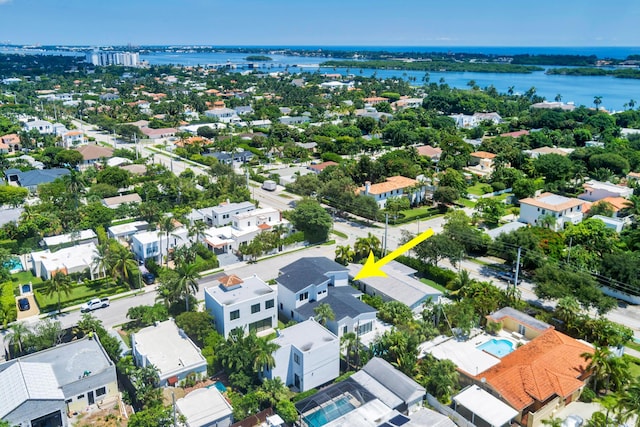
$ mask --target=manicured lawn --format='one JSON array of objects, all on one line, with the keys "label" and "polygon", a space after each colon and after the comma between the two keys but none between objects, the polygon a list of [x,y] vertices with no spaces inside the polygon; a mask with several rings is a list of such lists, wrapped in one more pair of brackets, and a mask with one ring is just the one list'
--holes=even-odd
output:
[{"label": "manicured lawn", "polygon": [[640,377],[640,359],[635,358],[627,355],[624,356],[625,360],[629,363],[629,369],[630,375],[633,379],[634,378]]},{"label": "manicured lawn", "polygon": [[435,289],[439,290],[444,293],[448,293],[448,290],[443,286],[439,284],[438,284],[432,280],[424,278],[420,278],[420,281],[430,286]]},{"label": "manicured lawn", "polygon": [[479,196],[486,194],[486,193],[483,188],[487,186],[488,184],[477,183],[477,184],[467,188],[467,192],[474,195]]},{"label": "manicured lawn", "polygon": [[[101,297],[112,296],[119,293],[126,292],[130,290],[129,286],[125,285],[119,286],[112,282],[99,281],[95,281],[87,284],[75,284],[71,292],[68,296],[61,292],[61,307],[63,308],[78,304],[81,304],[92,298]],[[42,312],[52,311],[57,309],[57,294],[47,296],[42,293],[41,286],[34,286],[35,290],[35,298]]]},{"label": "manicured lawn", "polygon": [[17,273],[11,275],[13,283],[19,284],[25,284],[30,282],[35,285],[42,282],[42,279],[33,275],[30,271],[25,271]]},{"label": "manicured lawn", "polygon": [[425,218],[431,218],[441,216],[441,214],[437,214],[438,210],[432,207],[420,207],[417,208],[401,211],[400,212],[401,217],[403,217],[403,222],[408,222],[418,217]]},{"label": "manicured lawn", "polygon": [[625,346],[635,350],[638,351],[640,351],[640,343],[638,343],[633,341],[629,341]]},{"label": "manicured lawn", "polygon": [[476,202],[469,199],[464,198],[460,198],[455,202],[469,208],[474,208],[476,204]]},{"label": "manicured lawn", "polygon": [[332,234],[334,234],[339,237],[347,239],[349,237],[344,233],[334,229],[333,231],[332,229]]}]

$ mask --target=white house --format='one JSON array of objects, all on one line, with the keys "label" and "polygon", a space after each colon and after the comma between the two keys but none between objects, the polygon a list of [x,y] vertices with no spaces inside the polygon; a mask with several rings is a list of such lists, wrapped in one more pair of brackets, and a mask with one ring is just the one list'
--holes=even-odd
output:
[{"label": "white house", "polygon": [[369,181],[365,182],[365,186],[358,188],[359,195],[369,196],[373,197],[381,208],[384,208],[387,199],[391,197],[405,197],[409,199],[412,204],[416,203],[424,199],[426,195],[426,186],[416,180],[402,176],[394,176],[387,178],[385,182],[373,184]]},{"label": "white house", "polygon": [[205,111],[205,116],[215,119],[222,123],[230,123],[237,122],[241,121],[241,120],[236,111],[229,108],[224,107],[222,108],[213,108],[215,109]]},{"label": "white house", "polygon": [[628,199],[633,193],[633,189],[629,187],[617,185],[607,182],[602,182],[595,180],[591,180],[583,184],[585,192],[578,196],[580,199],[592,202],[596,202],[608,197],[622,197]]},{"label": "white house", "polygon": [[251,331],[262,332],[276,327],[278,323],[276,303],[278,294],[277,288],[269,286],[256,275],[243,279],[231,274],[231,276],[223,276],[218,279],[219,285],[205,289],[205,308],[213,316],[216,330],[226,338],[232,329],[241,328],[247,332]]},{"label": "white house", "polygon": [[51,134],[54,132],[53,123],[43,120],[35,120],[24,123],[23,127],[26,131],[37,130],[41,134]]},{"label": "white house", "polygon": [[200,220],[204,222],[209,226],[218,227],[224,226],[230,224],[233,216],[248,212],[256,209],[255,205],[250,202],[230,203],[228,200],[226,203],[222,203],[218,206],[193,210],[189,216],[192,222]]},{"label": "white house", "polygon": [[315,309],[319,304],[326,303],[333,309],[335,319],[327,321],[326,328],[339,337],[348,332],[353,332],[360,336],[371,333],[376,319],[376,310],[360,300],[361,292],[349,286],[347,268],[327,258],[321,257],[306,257],[298,260],[282,268],[281,273],[276,279],[279,297],[278,310],[284,317],[298,321],[303,321],[315,316]]},{"label": "white house", "polygon": [[[372,296],[379,296],[385,301],[397,301],[406,305],[418,314],[422,311],[424,302],[431,300],[435,303],[439,302],[442,292],[414,278],[417,271],[396,261],[392,261],[381,268],[387,275],[387,277],[368,277],[355,282],[359,289],[365,293]],[[349,275],[352,278],[356,276],[362,268],[362,265],[356,264],[348,265]]]},{"label": "white house", "polygon": [[74,131],[69,131],[65,133],[62,137],[62,146],[67,149],[80,145],[85,144],[84,132],[77,130],[72,130]]},{"label": "white house", "polygon": [[197,389],[176,401],[176,409],[185,419],[185,427],[229,427],[233,422],[233,411],[230,404],[215,387]]},{"label": "white house", "polygon": [[69,343],[63,344],[0,364],[0,418],[13,426],[69,426],[68,413],[81,412],[96,408],[96,405],[115,403],[118,395],[118,389],[115,365],[109,358],[99,340],[86,337]]},{"label": "white house", "polygon": [[96,252],[96,245],[92,242],[83,244],[68,247],[52,252],[49,249],[31,253],[32,270],[34,275],[45,280],[51,279],[57,272],[61,272],[65,274],[80,273],[88,271],[92,279],[99,273],[94,263],[94,259]]},{"label": "white house", "polygon": [[278,337],[270,341],[280,346],[274,353],[275,365],[271,370],[267,371],[266,376],[271,379],[279,377],[285,385],[294,387],[298,391],[303,392],[329,382],[338,377],[340,361],[340,339],[314,320],[311,319],[278,331]]},{"label": "white house", "polygon": [[165,232],[157,230],[139,232],[131,236],[131,248],[137,260],[146,260],[152,258],[158,263],[161,264],[164,258],[173,250],[188,244],[190,241],[188,235],[188,230],[184,227],[180,227],[169,233],[168,238]]},{"label": "white house", "polygon": [[290,226],[289,220],[283,219],[280,212],[272,207],[250,210],[231,216],[232,221],[230,225],[218,228],[214,227],[210,228],[204,232],[204,243],[213,251],[218,254],[221,253],[236,252],[241,247],[252,241],[260,232],[265,231],[273,230],[274,227],[282,225],[288,229]]},{"label": "white house", "polygon": [[52,250],[58,247],[79,244],[83,244],[91,242],[98,244],[98,239],[96,233],[91,229],[86,229],[75,232],[54,236],[44,237],[41,243],[48,249]]},{"label": "white house", "polygon": [[117,239],[121,239],[126,241],[130,240],[131,236],[141,231],[145,231],[149,226],[148,222],[144,221],[136,221],[128,223],[112,226],[107,229],[107,233],[109,238]]},{"label": "white house", "polygon": [[586,202],[582,200],[574,198],[570,198],[546,192],[535,198],[527,198],[519,200],[520,206],[520,214],[519,221],[531,225],[537,225],[542,217],[551,216],[556,223],[550,227],[555,231],[562,230],[566,223],[579,224],[583,219],[583,208]]},{"label": "white house", "polygon": [[136,333],[131,334],[132,354],[137,366],[142,367],[152,365],[157,368],[160,386],[168,386],[180,385],[189,377],[199,380],[205,378],[207,374],[207,363],[200,350],[182,330],[178,328],[173,319],[170,319],[142,329]]}]

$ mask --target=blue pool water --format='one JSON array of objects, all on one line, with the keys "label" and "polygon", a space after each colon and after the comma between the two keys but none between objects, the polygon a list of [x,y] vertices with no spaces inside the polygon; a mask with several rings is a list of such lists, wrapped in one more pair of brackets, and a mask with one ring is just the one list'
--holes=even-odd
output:
[{"label": "blue pool water", "polygon": [[499,358],[501,358],[512,352],[514,350],[512,342],[508,340],[502,339],[492,339],[477,347],[479,350],[483,350]]},{"label": "blue pool water", "polygon": [[214,387],[220,391],[220,393],[224,393],[228,390],[227,389],[222,382],[218,381],[217,382],[207,387],[208,388]]},{"label": "blue pool water", "polygon": [[348,397],[342,397],[333,402],[304,417],[304,420],[309,427],[320,427],[350,412],[355,408],[349,401]]},{"label": "blue pool water", "polygon": [[3,266],[9,269],[11,273],[23,271],[23,267],[22,263],[18,257],[13,257],[6,261],[3,265]]}]

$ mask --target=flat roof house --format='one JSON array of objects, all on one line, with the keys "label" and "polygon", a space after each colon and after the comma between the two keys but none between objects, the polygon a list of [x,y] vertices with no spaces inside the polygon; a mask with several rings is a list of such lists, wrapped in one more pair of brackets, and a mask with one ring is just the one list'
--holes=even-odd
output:
[{"label": "flat roof house", "polygon": [[517,411],[479,387],[475,385],[472,385],[467,387],[459,393],[453,397],[454,406],[454,410],[465,417],[469,421],[475,425],[491,427],[508,427],[512,425],[511,421],[518,415]]},{"label": "flat roof house", "polygon": [[60,249],[54,252],[48,249],[41,251],[31,253],[32,269],[34,275],[45,280],[51,279],[57,272],[61,272],[65,274],[80,273],[88,271],[92,279],[99,273],[94,263],[94,258],[96,255],[96,245],[92,242],[84,244],[76,245]]},{"label": "flat roof house", "polygon": [[217,286],[205,288],[205,308],[214,318],[216,330],[226,338],[232,329],[241,328],[248,332],[252,331],[261,332],[277,327],[278,322],[276,305],[278,294],[278,289],[269,285],[255,275],[247,278],[242,279],[234,275],[219,277]]},{"label": "flat roof house", "polygon": [[587,203],[583,200],[557,195],[552,193],[546,192],[535,198],[527,198],[519,200],[520,206],[520,212],[519,221],[531,225],[539,225],[539,221],[546,216],[551,216],[556,222],[550,227],[555,231],[562,230],[566,223],[579,224],[583,219],[583,206]]},{"label": "flat roof house", "polygon": [[44,120],[35,120],[24,123],[23,127],[24,127],[25,131],[37,130],[41,134],[52,134],[54,131],[52,123]]},{"label": "flat roof house", "polygon": [[610,197],[621,197],[627,199],[633,194],[633,188],[613,184],[609,182],[602,182],[595,180],[590,180],[583,185],[585,192],[577,197],[580,199],[595,202]]},{"label": "flat roof house", "polygon": [[131,249],[138,260],[146,260],[152,257],[157,263],[161,264],[164,258],[176,248],[181,247],[189,243],[188,230],[184,227],[179,227],[169,234],[168,239],[166,233],[161,231],[155,230],[141,231],[131,236]]},{"label": "flat roof house", "polygon": [[120,206],[124,204],[138,204],[142,202],[142,199],[139,194],[135,193],[130,194],[121,195],[102,199],[103,205],[111,209],[116,209]]},{"label": "flat roof house", "polygon": [[190,376],[201,379],[207,376],[207,363],[199,349],[182,330],[178,328],[172,318],[163,322],[159,322],[152,326],[146,327],[131,335],[131,341],[132,353],[137,366],[142,367],[153,365],[158,369],[159,381],[160,386],[175,385],[181,384]]},{"label": "flat roof house", "polygon": [[192,212],[192,221],[201,220],[210,226],[219,227],[231,224],[233,215],[237,215],[257,209],[252,202],[244,202],[236,203],[226,202],[214,207],[199,209],[195,209]]},{"label": "flat roof house", "polygon": [[185,417],[185,427],[229,427],[233,422],[233,411],[230,404],[215,387],[197,389],[176,401],[176,409],[181,415]]},{"label": "flat roof house", "polygon": [[85,338],[15,359],[0,365],[0,419],[9,421],[11,425],[44,426],[54,425],[68,426],[67,413],[83,411],[96,404],[117,399],[118,391],[115,366],[108,356],[97,338]]},{"label": "flat roof house", "polygon": [[315,316],[315,309],[319,304],[326,303],[332,308],[336,319],[326,321],[326,328],[339,337],[348,332],[353,332],[360,336],[372,333],[377,311],[359,299],[362,293],[348,284],[348,272],[347,268],[327,258],[321,257],[306,257],[298,260],[281,269],[281,274],[276,279],[278,287],[279,312],[288,319],[303,321]]},{"label": "flat roof house", "polygon": [[107,229],[108,237],[110,238],[128,240],[135,234],[141,231],[146,231],[149,225],[147,221],[135,221],[134,222],[118,225],[112,226]]},{"label": "flat roof house", "polygon": [[[417,271],[396,261],[392,261],[381,268],[387,275],[387,277],[369,277],[355,281],[355,285],[366,294],[373,296],[379,296],[385,301],[397,301],[406,305],[413,311],[417,313],[422,311],[424,301],[432,300],[435,304],[439,302],[442,292],[416,279],[414,275]],[[362,265],[356,264],[351,264],[348,266],[350,278],[354,278],[362,268]]]},{"label": "flat roof house", "polygon": [[280,345],[278,349],[274,352],[275,366],[265,374],[269,378],[280,378],[285,385],[292,387],[301,392],[320,386],[338,377],[340,365],[340,339],[314,320],[310,319],[278,331],[278,336],[270,342]]},{"label": "flat roof house", "polygon": [[91,229],[86,229],[73,233],[68,233],[54,236],[44,237],[41,243],[46,249],[54,250],[59,247],[73,245],[91,243],[98,244],[98,239],[96,233]]}]

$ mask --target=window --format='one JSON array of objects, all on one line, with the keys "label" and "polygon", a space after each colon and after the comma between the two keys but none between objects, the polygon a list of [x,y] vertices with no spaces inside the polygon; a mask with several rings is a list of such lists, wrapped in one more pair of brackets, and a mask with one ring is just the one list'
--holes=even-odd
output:
[{"label": "window", "polygon": [[230,320],[235,320],[240,318],[239,310],[235,310],[230,312]]},{"label": "window", "polygon": [[265,303],[265,309],[269,309],[274,307],[274,301],[272,298],[271,300],[267,300]]},{"label": "window", "polygon": [[304,292],[299,295],[299,301],[303,301],[307,299],[308,299],[309,295],[309,293],[308,292]]},{"label": "window", "polygon": [[296,353],[294,353],[294,361],[296,364],[300,364],[300,358],[298,354]]},{"label": "window", "polygon": [[280,310],[283,310],[283,303],[280,303],[279,306],[280,306]]},{"label": "window", "polygon": [[518,325],[518,333],[524,336],[526,333],[526,329],[524,325]]},{"label": "window", "polygon": [[369,322],[358,326],[357,329],[357,334],[358,336],[363,335],[367,333],[372,331],[372,322]]},{"label": "window", "polygon": [[78,395],[76,399],[78,400],[83,399],[84,399],[85,395],[83,394],[79,395]]},{"label": "window", "polygon": [[272,327],[272,320],[271,316],[266,318],[252,323],[248,325],[249,331],[252,332],[259,332],[273,328]]},{"label": "window", "polygon": [[106,387],[101,387],[95,391],[95,395],[98,397],[102,396],[106,394]]},{"label": "window", "polygon": [[260,312],[260,305],[259,303],[251,306],[251,312],[252,314]]},{"label": "window", "polygon": [[347,325],[346,324],[343,328],[343,334],[346,334],[348,331]]}]

